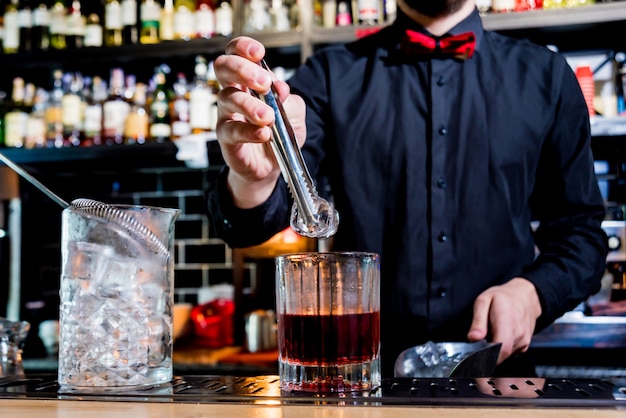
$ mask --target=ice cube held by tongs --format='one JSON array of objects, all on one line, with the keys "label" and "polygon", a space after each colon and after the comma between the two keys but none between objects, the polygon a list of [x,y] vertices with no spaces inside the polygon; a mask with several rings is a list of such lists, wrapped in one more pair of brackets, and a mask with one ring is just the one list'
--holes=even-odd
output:
[{"label": "ice cube held by tongs", "polygon": [[[272,128],[272,134],[271,147],[280,167],[284,179],[288,185],[294,200],[291,212],[290,224],[293,230],[300,235],[313,238],[328,238],[336,232],[339,221],[339,214],[329,202],[318,195],[315,187],[300,150],[292,127],[289,121],[273,84],[267,93],[261,94],[251,91],[254,96],[273,108],[275,115],[275,122]],[[267,65],[263,59],[260,64],[263,68],[270,71]]]}]

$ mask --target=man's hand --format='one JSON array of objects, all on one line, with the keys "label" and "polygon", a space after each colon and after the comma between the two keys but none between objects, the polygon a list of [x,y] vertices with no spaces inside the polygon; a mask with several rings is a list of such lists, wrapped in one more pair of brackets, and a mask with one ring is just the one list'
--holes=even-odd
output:
[{"label": "man's hand", "polygon": [[474,304],[474,311],[473,320],[468,335],[469,341],[477,341],[487,338],[487,334],[491,334],[491,341],[502,343],[498,360],[499,364],[514,353],[527,351],[533,335],[537,319],[541,314],[541,305],[535,287],[529,280],[517,277],[502,285],[492,287],[486,290],[478,296]]},{"label": "man's hand", "polygon": [[[223,88],[218,95],[218,118],[216,132],[224,160],[229,167],[228,184],[236,206],[243,208],[251,208],[265,201],[272,191],[280,174],[280,170],[268,143],[271,139],[274,114],[273,109],[250,94],[250,89],[263,93],[268,91],[272,83],[273,75],[258,64],[265,54],[265,47],[259,42],[249,37],[239,37],[230,41],[224,54],[216,58],[214,64],[217,80]],[[305,104],[301,97],[291,94],[286,83],[274,79],[274,83],[301,146],[305,139]]]}]

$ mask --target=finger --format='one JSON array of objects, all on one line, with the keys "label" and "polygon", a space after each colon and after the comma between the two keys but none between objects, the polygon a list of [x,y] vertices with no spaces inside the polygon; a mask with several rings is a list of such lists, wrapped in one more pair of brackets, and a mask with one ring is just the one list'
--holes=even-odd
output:
[{"label": "finger", "polygon": [[475,301],[473,311],[473,319],[467,336],[470,341],[478,341],[486,338],[488,333],[489,315],[489,311],[491,304],[491,298],[480,295]]},{"label": "finger", "polygon": [[501,363],[513,353],[515,349],[515,337],[514,332],[515,326],[514,321],[507,321],[503,323],[503,319],[507,318],[499,317],[497,311],[493,313],[494,320],[492,324],[492,341],[502,343],[498,359],[497,364]]},{"label": "finger", "polygon": [[233,39],[228,43],[225,49],[225,53],[229,55],[238,55],[254,62],[260,61],[265,55],[265,49],[262,43],[252,38],[244,36],[240,36]]},{"label": "finger", "polygon": [[222,87],[232,86],[245,90],[248,88],[261,92],[267,92],[271,85],[272,78],[269,72],[256,63],[244,58],[237,56],[221,55],[215,59],[214,64],[215,75],[217,80]]},{"label": "finger", "polygon": [[250,94],[234,88],[224,88],[218,94],[217,100],[218,108],[218,119],[233,119],[242,121],[246,121],[251,124],[261,126],[271,125],[274,121],[274,111],[270,106],[257,99]]}]

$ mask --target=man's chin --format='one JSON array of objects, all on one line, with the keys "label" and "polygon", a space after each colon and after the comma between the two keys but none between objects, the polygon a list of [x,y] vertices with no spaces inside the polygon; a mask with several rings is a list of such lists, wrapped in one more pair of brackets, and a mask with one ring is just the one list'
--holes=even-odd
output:
[{"label": "man's chin", "polygon": [[407,6],[423,15],[433,18],[439,18],[448,16],[458,11],[469,0],[403,0]]}]

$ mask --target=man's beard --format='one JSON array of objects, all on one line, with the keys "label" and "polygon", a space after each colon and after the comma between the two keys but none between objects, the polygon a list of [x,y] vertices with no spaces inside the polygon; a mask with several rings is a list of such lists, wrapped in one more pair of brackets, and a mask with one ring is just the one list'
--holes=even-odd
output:
[{"label": "man's beard", "polygon": [[405,3],[412,9],[426,16],[434,18],[439,18],[448,16],[458,11],[468,0],[404,0]]}]

